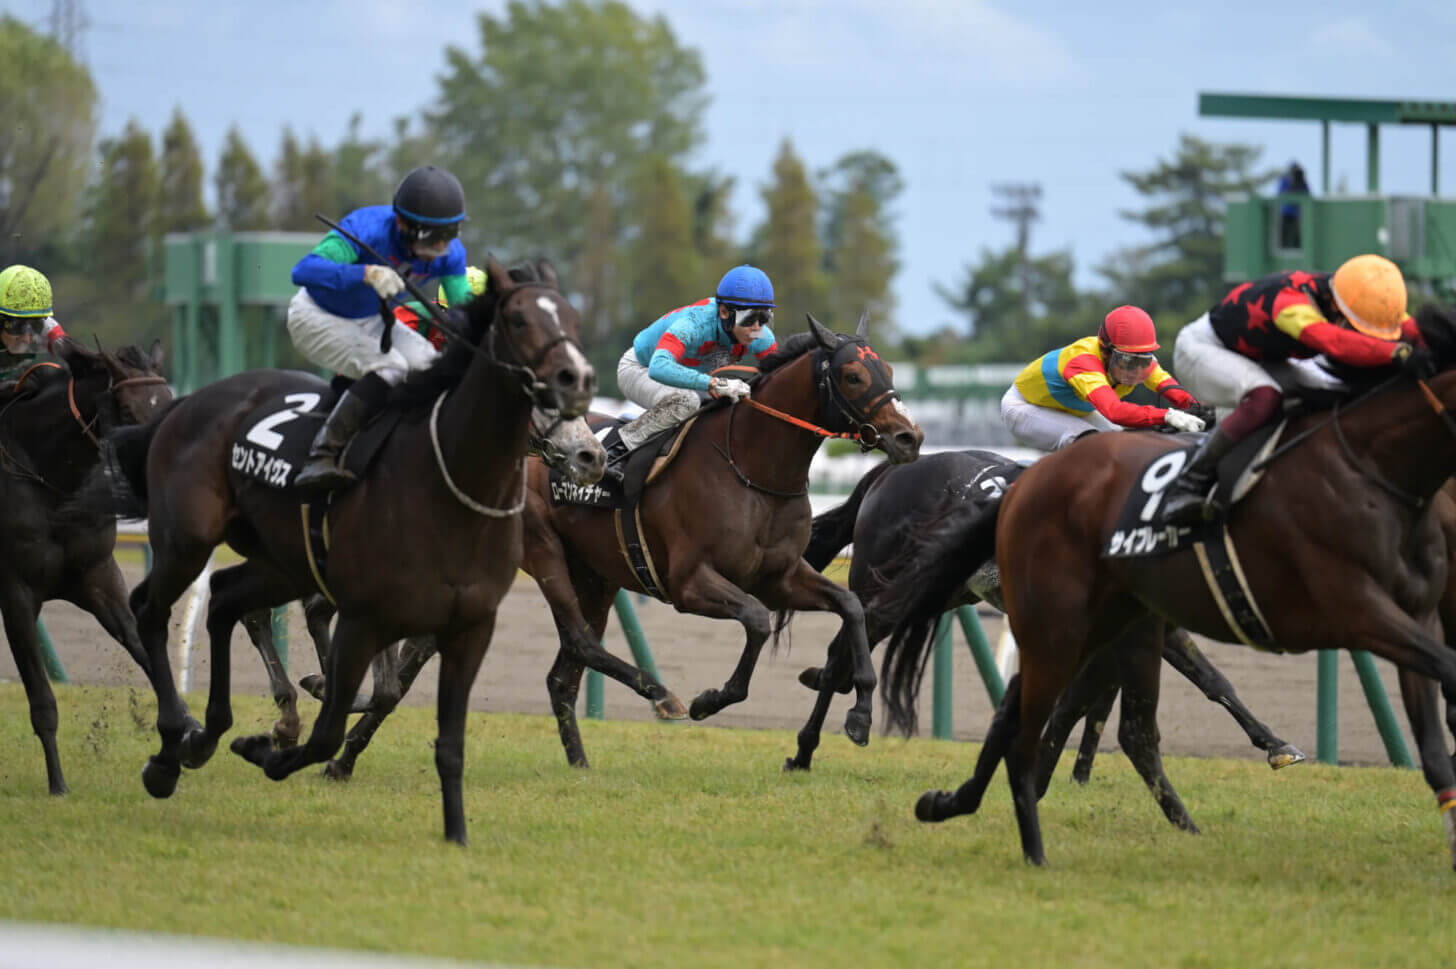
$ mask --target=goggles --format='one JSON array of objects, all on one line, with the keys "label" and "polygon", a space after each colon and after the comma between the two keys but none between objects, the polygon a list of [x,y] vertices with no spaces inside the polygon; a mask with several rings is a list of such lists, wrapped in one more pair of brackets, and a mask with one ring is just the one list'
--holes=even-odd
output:
[{"label": "goggles", "polygon": [[0,315],[0,331],[11,336],[39,336],[45,322],[44,318],[34,317],[16,317]]},{"label": "goggles", "polygon": [[1157,361],[1153,353],[1134,353],[1113,349],[1109,356],[1109,372],[1126,376],[1132,376],[1137,380],[1141,380],[1152,369]]},{"label": "goggles", "polygon": [[773,308],[759,307],[750,307],[746,308],[732,307],[734,327],[759,325],[766,326],[772,323],[773,317]]},{"label": "goggles", "polygon": [[458,237],[460,229],[460,222],[439,224],[435,225],[410,222],[405,220],[404,234],[412,242],[430,244],[447,243]]}]

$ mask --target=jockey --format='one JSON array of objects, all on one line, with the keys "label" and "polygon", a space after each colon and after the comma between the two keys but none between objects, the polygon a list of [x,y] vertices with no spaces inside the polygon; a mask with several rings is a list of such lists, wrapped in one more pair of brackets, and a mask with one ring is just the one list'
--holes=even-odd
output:
[{"label": "jockey", "polygon": [[[1088,336],[1030,362],[1003,396],[1001,406],[1003,422],[1015,438],[1025,445],[1052,452],[1079,437],[1098,430],[1166,425],[1181,431],[1201,431],[1211,415],[1158,364],[1154,353],[1158,348],[1153,320],[1141,308],[1123,305],[1108,313],[1096,336]],[[1173,407],[1139,405],[1124,400],[1139,384],[1163,396]]]},{"label": "jockey", "polygon": [[383,402],[390,387],[400,382],[408,372],[426,367],[439,355],[428,339],[411,329],[395,328],[390,352],[381,354],[379,344],[384,325],[379,302],[398,296],[405,288],[401,273],[421,282],[439,278],[441,291],[461,306],[470,298],[464,247],[457,235],[466,216],[463,190],[455,175],[429,164],[412,170],[399,184],[392,204],[355,209],[340,224],[388,260],[382,265],[334,230],[293,268],[292,280],[301,287],[288,306],[287,327],[295,347],[308,361],[356,381],[339,399],[315,438],[308,459],[295,482],[305,493],[340,488],[354,479],[338,460],[346,444]]},{"label": "jockey", "polygon": [[56,342],[67,335],[52,315],[52,289],[47,277],[31,267],[15,264],[0,271],[0,345],[4,346],[0,354],[0,388],[8,389],[34,362],[34,357],[53,348]]},{"label": "jockey", "polygon": [[1241,440],[1275,416],[1281,408],[1283,392],[1267,367],[1320,354],[1354,367],[1377,367],[1398,363],[1419,369],[1429,358],[1407,313],[1406,287],[1399,267],[1379,255],[1367,254],[1348,259],[1334,274],[1295,271],[1276,273],[1236,287],[1220,303],[1181,330],[1175,342],[1175,365],[1199,396],[1216,407],[1233,408],[1165,493],[1163,508],[1166,519],[1173,524],[1190,524],[1221,516],[1225,509],[1204,501],[1220,460]]},{"label": "jockey", "polygon": [[713,297],[671,311],[640,332],[619,360],[617,372],[619,387],[627,398],[647,410],[620,430],[620,440],[609,449],[607,473],[620,482],[622,457],[654,435],[691,417],[700,406],[699,392],[736,401],[751,394],[749,385],[740,379],[711,377],[701,369],[711,353],[727,350],[736,358],[751,353],[757,361],[776,350],[776,340],[769,326],[773,319],[774,295],[771,281],[763,271],[746,264],[731,268],[721,279]]}]

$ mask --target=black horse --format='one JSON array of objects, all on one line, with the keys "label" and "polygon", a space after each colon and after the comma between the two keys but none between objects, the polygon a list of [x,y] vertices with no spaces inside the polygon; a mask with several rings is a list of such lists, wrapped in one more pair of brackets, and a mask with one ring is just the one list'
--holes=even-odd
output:
[{"label": "black horse", "polygon": [[175,790],[181,767],[205,764],[232,723],[229,654],[232,628],[243,616],[324,590],[340,609],[328,658],[329,692],[306,743],[277,750],[268,734],[235,740],[231,748],[276,781],[331,756],[342,742],[350,707],[367,666],[385,645],[408,636],[434,634],[440,655],[439,734],[435,749],[448,841],[466,842],[462,781],[467,696],[491,639],[498,605],[516,574],[522,552],[523,469],[533,405],[561,410],[569,418],[584,413],[595,391],[595,375],[577,344],[578,318],[547,263],[537,264],[538,282],[517,282],[493,259],[487,263],[488,290],[466,307],[465,332],[434,366],[405,380],[388,405],[400,418],[365,477],[327,505],[325,524],[331,537],[326,568],[310,553],[297,494],[230,474],[233,443],[249,420],[293,393],[318,393],[323,384],[309,374],[261,369],[226,378],[182,399],[159,420],[118,443],[119,463],[131,488],[145,501],[154,556],[152,572],[131,594],[139,629],[153,667],[168,670],[167,625],[172,605],[197,575],[216,546],[226,541],[248,559],[215,575],[208,621],[213,663],[205,728],[192,721],[169,678],[157,677],[161,748],[142,773],[149,794],[165,798]]},{"label": "black horse", "polygon": [[127,603],[125,583],[113,556],[116,518],[103,512],[74,510],[69,503],[101,458],[103,436],[118,426],[146,421],[173,397],[159,371],[162,356],[159,342],[148,353],[130,345],[111,355],[63,339],[55,350],[65,365],[41,362],[26,372],[0,408],[0,501],[6,511],[0,520],[0,602],[7,638],[29,703],[32,726],[44,750],[50,794],[67,792],[57,750],[58,711],[44,667],[37,632],[37,619],[42,603],[60,598],[91,613],[146,671],[151,671]]},{"label": "black horse", "polygon": [[[915,705],[929,654],[930,631],[943,611],[984,600],[1001,607],[1000,580],[992,559],[944,601],[910,617],[894,607],[882,593],[906,564],[906,539],[932,530],[952,507],[960,514],[995,513],[995,503],[1025,467],[992,451],[968,450],[933,454],[907,465],[878,464],[863,476],[844,503],[816,517],[804,560],[822,571],[847,544],[854,543],[847,582],[864,605],[867,637],[872,648],[903,622],[915,630],[883,655],[881,687],[893,724],[908,734],[916,729]],[[1163,657],[1211,700],[1226,707],[1257,748],[1266,751],[1271,768],[1277,769],[1305,759],[1298,749],[1277,737],[1240,702],[1233,688],[1181,629],[1170,628],[1163,642]],[[1113,663],[1090,663],[1053,715],[1061,736],[1050,734],[1058,754],[1072,724],[1081,716],[1087,720],[1083,757],[1079,759],[1077,779],[1086,780],[1100,727],[1122,681]],[[848,668],[841,666],[841,674],[824,677],[818,667],[803,670],[799,681],[820,693],[812,715],[799,734],[797,755],[785,762],[785,770],[809,769],[831,697],[849,690]],[[837,637],[829,651],[831,666],[844,655]],[[783,630],[788,615],[779,614],[778,629]]]}]

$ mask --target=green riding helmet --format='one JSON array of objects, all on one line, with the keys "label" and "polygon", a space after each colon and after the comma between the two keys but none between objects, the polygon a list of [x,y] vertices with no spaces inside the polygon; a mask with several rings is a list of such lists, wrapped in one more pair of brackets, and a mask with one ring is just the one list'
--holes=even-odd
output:
[{"label": "green riding helmet", "polygon": [[52,289],[49,281],[42,273],[30,267],[17,264],[0,271],[0,316],[28,319],[44,319],[52,315]]}]

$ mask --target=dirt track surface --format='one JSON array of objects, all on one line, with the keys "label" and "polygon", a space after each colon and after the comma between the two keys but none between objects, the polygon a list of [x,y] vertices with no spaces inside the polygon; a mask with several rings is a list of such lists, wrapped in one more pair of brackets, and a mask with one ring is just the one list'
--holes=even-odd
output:
[{"label": "dirt track surface", "polygon": [[[550,613],[533,582],[523,575],[514,585],[501,608],[494,639],[471,698],[476,710],[549,714],[544,679],[558,648]],[[1200,641],[1252,711],[1278,734],[1314,758],[1316,735],[1316,661],[1314,656],[1277,656],[1229,645]],[[638,600],[637,611],[665,684],[687,702],[700,690],[723,685],[742,650],[742,631],[736,624],[682,615],[662,603]],[[806,614],[796,618],[790,650],[761,656],[748,700],[705,722],[705,726],[798,729],[810,710],[812,695],[795,681],[802,667],[823,663],[824,649],[839,625],[834,616]],[[1229,717],[1165,664],[1159,721],[1165,754],[1263,759]],[[119,646],[108,638],[91,617],[64,603],[47,603],[41,615],[72,683],[146,686],[146,681]],[[1339,756],[1342,762],[1374,765],[1388,762],[1349,658],[1340,656]],[[954,725],[956,739],[980,740],[993,710],[957,628],[954,664]],[[194,713],[200,717],[210,666],[201,620],[186,676],[180,672],[181,607],[173,615],[172,660],[184,689],[196,696]],[[267,681],[256,653],[241,628],[234,633],[231,649],[234,692],[267,696]],[[318,668],[297,605],[290,607],[290,669],[294,681]],[[607,680],[604,703],[609,718],[650,719],[648,704],[616,683]],[[432,703],[435,695],[435,661],[431,661],[406,703]],[[1376,661],[1410,749],[1415,752],[1402,714],[1393,668]],[[631,654],[614,617],[606,636],[608,649],[629,660]],[[831,710],[825,731],[840,731],[850,700],[841,697]],[[134,585],[142,575],[136,554],[121,553],[128,584]],[[16,680],[15,666],[7,649],[0,657],[0,680]],[[930,729],[930,683],[927,675],[921,713],[922,733]],[[982,620],[993,647],[1003,631],[999,617]],[[307,725],[318,709],[314,700],[303,698],[299,709]],[[1102,749],[1116,749],[1115,726],[1110,726]],[[885,722],[877,701],[876,725]],[[702,725],[683,724],[680,729],[703,729]]]}]

